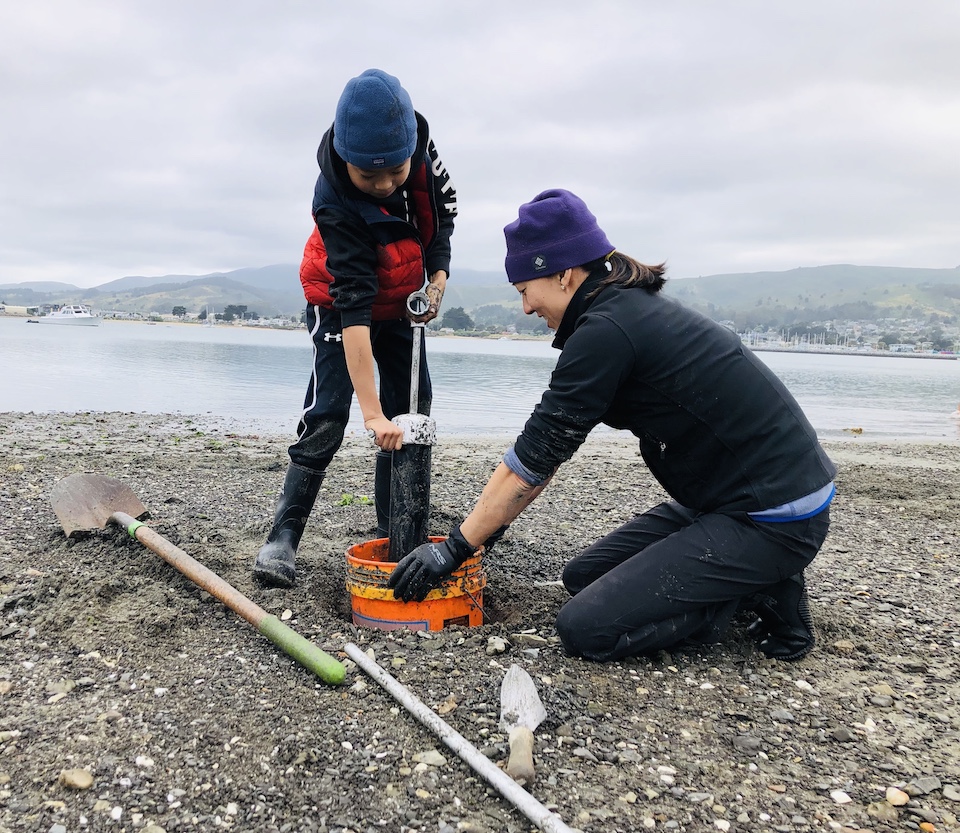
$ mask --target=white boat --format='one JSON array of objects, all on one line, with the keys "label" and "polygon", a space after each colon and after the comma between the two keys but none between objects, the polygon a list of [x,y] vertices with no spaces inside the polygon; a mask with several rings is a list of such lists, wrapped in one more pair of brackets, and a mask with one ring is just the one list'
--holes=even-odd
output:
[{"label": "white boat", "polygon": [[38,319],[40,323],[46,323],[76,325],[99,326],[101,318],[93,314],[90,309],[84,305],[73,304],[63,306]]}]

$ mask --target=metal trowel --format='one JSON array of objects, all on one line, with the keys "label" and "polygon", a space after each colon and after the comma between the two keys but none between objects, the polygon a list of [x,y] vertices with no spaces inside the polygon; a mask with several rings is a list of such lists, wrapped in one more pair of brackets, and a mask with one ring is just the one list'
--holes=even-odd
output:
[{"label": "metal trowel", "polygon": [[546,711],[540,700],[535,684],[527,672],[514,663],[506,672],[501,688],[501,698],[500,729],[508,734],[510,751],[506,771],[519,785],[529,787],[533,782],[535,774],[533,760],[533,732],[546,717]]}]

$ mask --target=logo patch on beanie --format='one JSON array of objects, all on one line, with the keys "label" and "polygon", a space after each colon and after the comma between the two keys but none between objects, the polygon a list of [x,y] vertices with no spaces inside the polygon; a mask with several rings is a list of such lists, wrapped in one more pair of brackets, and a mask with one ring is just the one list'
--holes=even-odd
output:
[{"label": "logo patch on beanie", "polygon": [[385,163],[385,159],[382,157],[375,157],[371,161],[373,168],[383,167]]},{"label": "logo patch on beanie", "polygon": [[533,259],[532,263],[534,270],[538,272],[543,270],[547,267],[547,262],[545,256],[541,255],[536,255]]}]

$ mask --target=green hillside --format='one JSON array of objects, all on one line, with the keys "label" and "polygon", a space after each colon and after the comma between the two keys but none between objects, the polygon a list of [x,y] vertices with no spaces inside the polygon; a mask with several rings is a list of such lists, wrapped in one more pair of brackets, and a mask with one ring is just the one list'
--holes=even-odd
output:
[{"label": "green hillside", "polygon": [[817,321],[838,319],[873,320],[888,318],[925,318],[935,314],[945,320],[960,320],[960,269],[924,269],[843,265],[800,268],[784,272],[766,272],[722,275],[668,281],[666,290],[674,297],[705,312],[717,320],[731,320],[746,326],[768,323],[777,326],[798,320]]}]

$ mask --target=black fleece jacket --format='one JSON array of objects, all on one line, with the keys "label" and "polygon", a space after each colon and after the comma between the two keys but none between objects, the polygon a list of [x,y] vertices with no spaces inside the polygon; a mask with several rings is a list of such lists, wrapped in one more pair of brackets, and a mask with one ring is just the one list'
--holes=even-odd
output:
[{"label": "black fleece jacket", "polygon": [[642,458],[669,495],[684,506],[701,511],[761,511],[804,496],[831,482],[837,472],[797,402],[779,379],[731,331],[666,296],[639,288],[607,287],[588,300],[602,276],[593,275],[576,292],[557,331],[554,346],[562,350],[550,384],[516,442],[515,451],[521,463],[533,473],[544,478],[571,457],[593,427],[600,423],[631,431],[639,439]]}]

